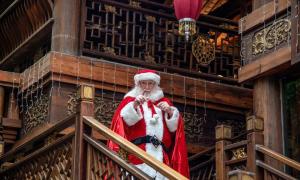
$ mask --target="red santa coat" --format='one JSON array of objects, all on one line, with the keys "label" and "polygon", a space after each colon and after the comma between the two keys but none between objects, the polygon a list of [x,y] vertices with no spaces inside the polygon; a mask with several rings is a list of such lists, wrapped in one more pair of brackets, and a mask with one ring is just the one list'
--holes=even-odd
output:
[{"label": "red santa coat", "polygon": [[[144,137],[148,135],[155,136],[169,149],[167,153],[160,144],[157,148],[152,143],[146,143],[137,145],[142,149],[160,161],[168,165],[183,175],[189,178],[189,170],[185,140],[183,120],[178,111],[174,106],[174,112],[172,117],[168,117],[167,113],[161,111],[156,105],[163,101],[167,102],[171,106],[172,106],[171,102],[166,98],[163,97],[153,102],[149,102],[139,106],[138,110],[133,109],[133,103],[136,97],[128,96],[122,100],[113,117],[111,128],[112,130],[130,141],[132,141],[139,137]],[[129,155],[128,159],[132,163],[136,165],[141,169],[151,174],[151,168],[143,163],[144,162],[132,155]],[[108,142],[108,147],[117,152],[120,147],[111,141]],[[156,122],[151,122],[153,119],[153,110],[151,110],[151,103],[154,107],[156,115]]]}]

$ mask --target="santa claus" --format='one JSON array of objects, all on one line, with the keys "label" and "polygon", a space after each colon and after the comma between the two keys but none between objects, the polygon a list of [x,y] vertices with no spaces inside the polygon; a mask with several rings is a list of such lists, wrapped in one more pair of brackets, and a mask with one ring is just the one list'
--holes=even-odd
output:
[{"label": "santa claus", "polygon": [[[141,148],[158,160],[168,165],[185,176],[189,178],[189,169],[188,165],[184,131],[183,120],[177,108],[173,106],[169,99],[165,98],[162,90],[159,86],[160,82],[160,77],[154,70],[141,70],[134,76],[135,86],[131,91],[127,93],[117,109],[113,118],[112,121],[111,129]],[[146,164],[135,156],[129,155],[128,160],[150,176],[156,179],[164,179],[164,176]],[[115,151],[119,151],[119,147],[111,141],[108,142],[108,147]]]}]

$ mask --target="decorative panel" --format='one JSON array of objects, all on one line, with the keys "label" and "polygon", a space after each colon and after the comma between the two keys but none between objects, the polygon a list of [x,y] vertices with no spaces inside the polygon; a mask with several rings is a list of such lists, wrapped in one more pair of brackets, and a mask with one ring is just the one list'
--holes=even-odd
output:
[{"label": "decorative panel", "polygon": [[116,110],[120,102],[118,101],[106,100],[100,97],[96,97],[95,100],[95,111],[94,109],[95,115],[95,119],[99,120],[102,123],[108,127],[110,127],[112,118],[113,118],[114,113]]},{"label": "decorative panel", "polygon": [[70,138],[68,141],[56,146],[55,148],[32,157],[29,159],[22,162],[16,166],[4,172],[1,176],[3,180],[22,179],[58,179],[71,180],[72,155],[72,143]]},{"label": "decorative panel", "polygon": [[[31,100],[29,100],[29,96],[24,100],[26,105],[24,105],[26,109],[24,109],[23,116],[23,126],[22,133],[25,134],[29,132],[34,128],[46,122],[47,122],[48,115],[49,111],[49,99],[48,95],[44,95],[39,98],[40,99],[31,98]],[[36,99],[35,100],[35,101],[32,100]]]},{"label": "decorative panel", "polygon": [[[86,0],[85,6],[83,12],[84,21],[83,24],[83,41],[81,45],[83,54],[91,56],[105,57],[113,61],[125,63],[145,65],[150,65],[162,70],[181,72],[186,72],[207,73],[229,77],[235,77],[240,64],[239,41],[239,37],[237,31],[237,24],[224,22],[217,22],[211,21],[203,23],[204,20],[198,22],[197,34],[190,42],[186,42],[183,37],[178,35],[178,22],[172,14],[173,9],[169,7],[145,1],[136,3],[132,1],[104,1]],[[204,44],[207,48],[202,48]]]},{"label": "decorative panel", "polygon": [[279,48],[290,45],[291,43],[291,23],[290,16],[285,16],[280,18],[279,18],[275,21],[269,22],[271,23],[266,24],[255,31],[253,31],[247,34],[242,35],[242,52],[241,50],[242,57],[242,61],[244,65],[248,64],[260,57],[272,52]]}]

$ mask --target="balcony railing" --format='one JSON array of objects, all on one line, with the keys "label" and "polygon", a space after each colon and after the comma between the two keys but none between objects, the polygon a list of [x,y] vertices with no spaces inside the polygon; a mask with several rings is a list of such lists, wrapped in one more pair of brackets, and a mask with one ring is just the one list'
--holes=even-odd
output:
[{"label": "balcony railing", "polygon": [[197,35],[193,37],[190,42],[185,42],[184,37],[178,36],[178,25],[177,21],[173,15],[173,10],[169,6],[144,0],[136,1],[130,1],[86,0],[82,10],[81,49],[83,55],[101,57],[112,61],[152,68],[163,71],[184,74],[192,74],[195,76],[205,77],[214,80],[218,79],[230,82],[234,82],[233,77],[235,78],[240,64],[240,52],[239,37],[237,31],[237,23],[229,20],[207,16],[201,17],[201,21],[197,21]]}]

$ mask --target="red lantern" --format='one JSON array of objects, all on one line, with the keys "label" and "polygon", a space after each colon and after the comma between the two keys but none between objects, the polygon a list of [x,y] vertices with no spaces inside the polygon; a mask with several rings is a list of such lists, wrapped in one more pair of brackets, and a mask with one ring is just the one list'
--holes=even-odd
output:
[{"label": "red lantern", "polygon": [[177,18],[179,21],[179,34],[185,36],[186,40],[188,40],[190,35],[191,36],[194,35],[196,32],[196,21],[198,18],[200,14],[202,7],[202,0],[174,0],[174,6],[175,14]]}]

